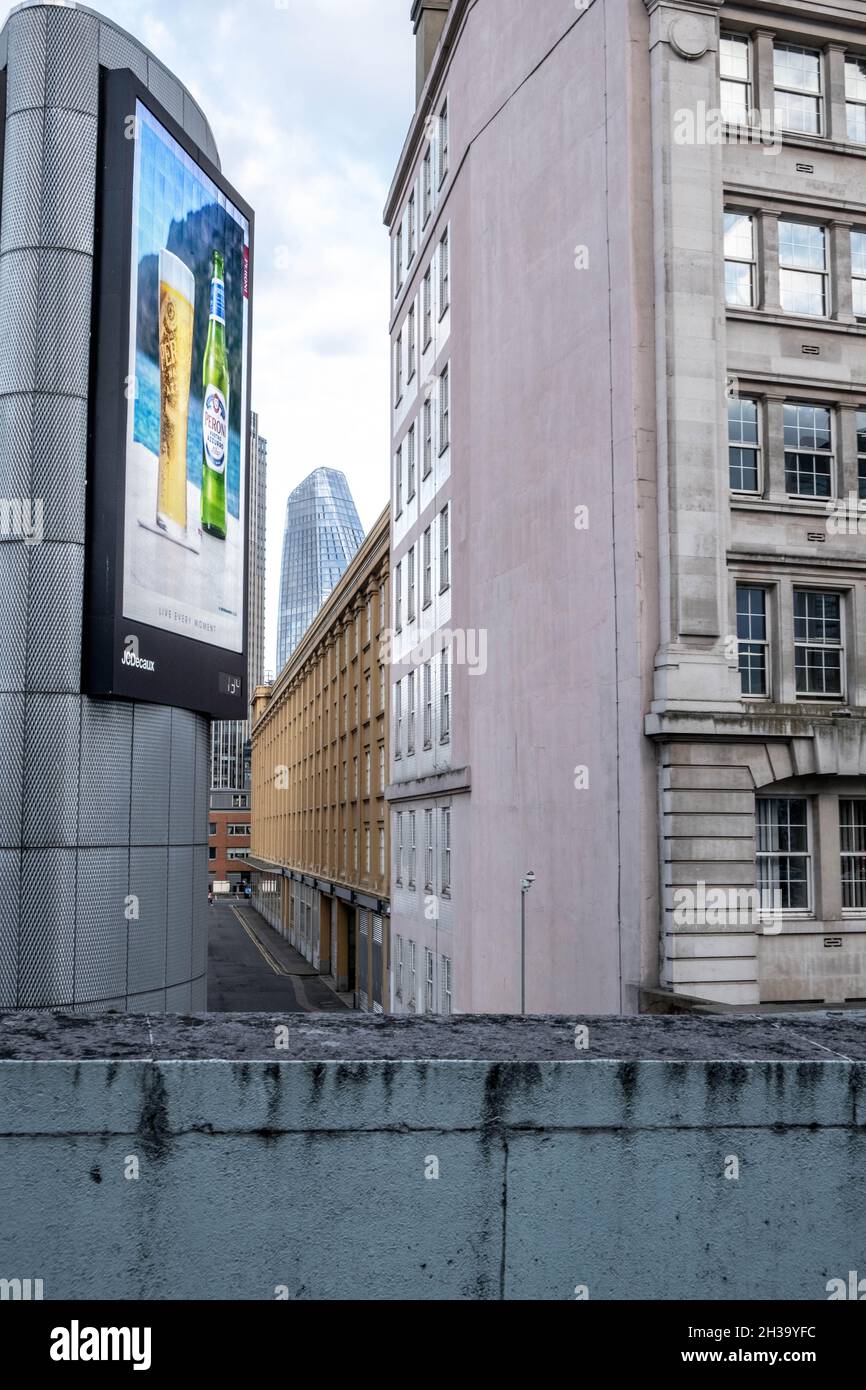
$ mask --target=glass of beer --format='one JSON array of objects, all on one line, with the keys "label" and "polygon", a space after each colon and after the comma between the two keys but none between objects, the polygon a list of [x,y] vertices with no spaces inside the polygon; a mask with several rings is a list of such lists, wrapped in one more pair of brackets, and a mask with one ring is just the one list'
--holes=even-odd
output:
[{"label": "glass of beer", "polygon": [[190,269],[173,253],[163,249],[159,256],[160,441],[157,512],[157,525],[174,539],[183,540],[187,532],[187,452],[195,293],[195,279]]}]

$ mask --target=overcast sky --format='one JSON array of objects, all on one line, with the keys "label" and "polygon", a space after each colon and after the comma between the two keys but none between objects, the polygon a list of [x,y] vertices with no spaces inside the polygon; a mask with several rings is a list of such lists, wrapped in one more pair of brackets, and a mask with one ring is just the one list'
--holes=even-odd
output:
[{"label": "overcast sky", "polygon": [[[90,4],[132,33],[171,69],[199,101],[213,129],[225,175],[256,211],[256,245],[252,403],[269,446],[267,668],[275,664],[276,602],[285,501],[292,488],[317,465],[344,469],[366,530],[371,526],[389,497],[388,366],[388,238],[381,221],[385,198],[414,106],[414,53],[409,0],[97,0]],[[0,0],[2,23],[12,6]]]}]

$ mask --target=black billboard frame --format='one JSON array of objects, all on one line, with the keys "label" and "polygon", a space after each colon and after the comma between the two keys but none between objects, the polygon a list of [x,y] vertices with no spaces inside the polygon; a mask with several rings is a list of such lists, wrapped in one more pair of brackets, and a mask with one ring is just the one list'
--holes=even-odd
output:
[{"label": "black billboard frame", "polygon": [[[218,719],[242,720],[248,717],[249,566],[251,406],[255,213],[198,145],[129,69],[101,70],[97,173],[87,467],[87,529],[82,667],[82,694],[138,701],[186,709]],[[124,539],[126,498],[128,382],[133,195],[136,103],[140,102],[249,222],[247,381],[243,491],[243,641],[240,653],[123,617]],[[123,664],[128,646],[137,653],[139,664]]]}]

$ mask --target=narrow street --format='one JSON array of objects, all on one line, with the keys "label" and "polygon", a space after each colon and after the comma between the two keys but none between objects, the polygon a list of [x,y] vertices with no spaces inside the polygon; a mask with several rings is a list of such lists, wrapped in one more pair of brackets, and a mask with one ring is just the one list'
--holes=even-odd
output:
[{"label": "narrow street", "polygon": [[256,910],[243,901],[232,900],[227,902],[216,902],[209,910],[208,991],[208,1011],[213,1012],[326,1012],[348,1011],[347,1006],[303,957],[274,931]]}]

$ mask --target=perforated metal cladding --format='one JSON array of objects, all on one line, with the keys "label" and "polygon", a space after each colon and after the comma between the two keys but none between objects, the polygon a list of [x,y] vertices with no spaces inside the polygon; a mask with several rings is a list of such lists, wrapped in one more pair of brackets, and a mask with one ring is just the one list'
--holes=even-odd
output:
[{"label": "perforated metal cladding", "polygon": [[166,988],[166,1013],[187,1013],[191,1011],[191,987],[189,983]]},{"label": "perforated metal cladding", "polygon": [[210,724],[205,720],[197,719],[195,725],[195,736],[196,740],[195,751],[196,760],[194,817],[193,828],[193,843],[197,845],[208,845],[208,825],[209,819],[208,790],[210,783]]},{"label": "perforated metal cladding", "polygon": [[196,1014],[207,1012],[207,982],[206,977],[202,976],[192,981],[190,987],[190,999],[188,1012]]},{"label": "perforated metal cladding", "polygon": [[[0,498],[42,499],[43,544],[28,549],[17,540],[0,543],[0,598],[4,616],[0,658],[0,1007],[161,1010],[190,1008],[192,973],[206,968],[208,722],[199,716],[152,706],[82,699],[80,692],[88,402],[100,55],[105,66],[131,68],[216,162],[217,154],[205,120],[180,85],[123,32],[78,8],[29,8],[12,15],[0,36],[0,65],[9,56],[2,230],[0,234]],[[138,917],[126,913],[131,893],[138,899]],[[194,988],[203,1008],[204,978]]]},{"label": "perforated metal cladding", "polygon": [[29,1008],[71,1005],[73,1001],[75,949],[75,893],[76,851],[63,849],[24,850],[21,857],[21,891],[18,966],[19,975],[17,1008]]},{"label": "perforated metal cladding", "polygon": [[99,26],[99,61],[102,66],[109,69],[118,69],[129,68],[143,83],[147,83],[147,54],[131,39],[123,32],[115,28],[109,23],[102,21]]},{"label": "perforated metal cladding", "polygon": [[40,109],[29,109],[11,115],[7,118],[4,163],[4,188],[2,226],[0,226],[0,252],[16,249],[38,247],[39,241],[42,195],[41,163],[43,146],[44,114]]},{"label": "perforated metal cladding", "polygon": [[0,695],[0,847],[16,847],[20,845],[21,831],[24,746],[24,720],[25,698],[23,694],[6,693]]},{"label": "perforated metal cladding", "polygon": [[84,580],[84,551],[82,546],[45,543],[30,549],[30,585],[27,653],[27,679],[30,690],[49,692],[77,693],[80,688],[83,590]]},{"label": "perforated metal cladding", "polygon": [[36,360],[35,385],[39,392],[55,392],[82,397],[87,397],[89,373],[89,328],[91,305],[92,257],[64,250],[43,250],[40,254],[39,287],[39,330]]},{"label": "perforated metal cladding", "polygon": [[24,499],[38,494],[31,493],[31,454],[32,396],[24,395],[0,397],[0,497]]},{"label": "perforated metal cladding", "polygon": [[43,149],[43,183],[41,223],[43,244],[90,254],[93,246],[97,140],[97,117],[76,111],[48,110],[45,114]]},{"label": "perforated metal cladding", "polygon": [[3,635],[0,641],[0,691],[24,691],[26,682],[27,616],[29,559],[26,547],[16,542],[0,542],[0,594],[3,612]]},{"label": "perforated metal cladding", "polygon": [[0,849],[0,1009],[10,1009],[16,1006],[16,993],[18,950],[19,894],[20,874],[20,854],[18,850]]},{"label": "perforated metal cladding", "polygon": [[99,81],[98,53],[99,41],[99,20],[97,16],[60,8],[51,8],[47,14],[45,84],[45,106],[64,108],[94,115],[98,112]]},{"label": "perforated metal cladding", "polygon": [[[34,398],[31,462],[32,496],[44,500],[44,538],[48,541],[65,541],[83,544],[85,536],[87,421],[87,401],[63,396],[40,395]],[[0,401],[0,440],[2,440],[2,401]]]},{"label": "perforated metal cladding", "polygon": [[136,705],[134,709],[131,822],[130,827],[131,844],[145,846],[167,845],[169,824],[169,766],[171,731],[171,709],[162,706]]},{"label": "perforated metal cladding", "polygon": [[126,994],[127,921],[125,914],[128,891],[129,849],[79,849],[77,869],[75,961],[75,1002],[88,1002]]},{"label": "perforated metal cladding", "polygon": [[81,706],[81,786],[79,832],[79,844],[97,846],[129,845],[129,833],[133,712],[131,705],[84,699]]},{"label": "perforated metal cladding", "polygon": [[207,846],[200,846],[193,849],[193,902],[192,925],[192,956],[191,969],[193,978],[203,975],[207,967],[207,946],[209,923],[209,908],[207,896],[208,886],[208,869]]},{"label": "perforated metal cladding", "polygon": [[170,847],[168,851],[167,916],[170,929],[167,933],[166,950],[166,981],[168,985],[191,979],[193,903],[193,852],[191,848]]},{"label": "perforated metal cladding", "polygon": [[73,846],[77,843],[78,821],[79,746],[80,728],[80,700],[74,696],[30,693],[26,699],[25,732],[25,753],[23,775],[23,843],[28,846]]},{"label": "perforated metal cladding", "polygon": [[45,93],[46,11],[42,7],[22,10],[11,15],[8,23],[7,84],[7,115],[26,108],[42,108],[45,104]]},{"label": "perforated metal cladding", "polygon": [[174,78],[153,58],[148,57],[148,85],[149,89],[166,110],[173,116],[175,120],[182,124],[184,119],[184,95],[182,85]]},{"label": "perforated metal cladding", "polygon": [[[35,250],[11,251],[0,255],[0,367],[0,395],[32,392],[35,385],[37,353],[37,320],[39,296],[39,253]],[[7,195],[7,181],[4,175],[4,205]]]},{"label": "perforated metal cladding", "polygon": [[164,986],[165,977],[167,908],[167,877],[168,857],[166,849],[134,848],[130,852],[130,868],[129,891],[137,900],[138,919],[132,918],[127,925],[127,987],[130,995]]},{"label": "perforated metal cladding", "polygon": [[169,842],[174,845],[192,845],[194,837],[196,746],[195,732],[196,716],[186,711],[174,709],[172,713]]},{"label": "perforated metal cladding", "polygon": [[128,997],[126,1005],[126,1012],[141,1014],[165,1012],[165,989],[157,990],[138,995],[132,995]]}]

